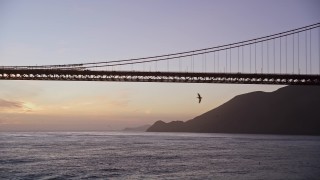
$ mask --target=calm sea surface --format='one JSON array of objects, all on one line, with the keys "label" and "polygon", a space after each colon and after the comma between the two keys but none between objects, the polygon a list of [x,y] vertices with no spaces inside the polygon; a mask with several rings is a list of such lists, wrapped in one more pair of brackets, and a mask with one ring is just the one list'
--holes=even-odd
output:
[{"label": "calm sea surface", "polygon": [[314,136],[294,136],[260,135],[218,134],[172,133],[137,133],[115,132],[63,132],[37,133],[0,133],[0,179],[320,179],[320,137]]}]

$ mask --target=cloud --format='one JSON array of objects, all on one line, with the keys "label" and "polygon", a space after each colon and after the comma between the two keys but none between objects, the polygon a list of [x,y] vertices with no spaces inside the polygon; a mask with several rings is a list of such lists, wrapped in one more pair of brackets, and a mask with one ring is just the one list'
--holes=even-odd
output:
[{"label": "cloud", "polygon": [[10,109],[14,108],[15,109],[19,108],[23,108],[23,102],[15,101],[10,101],[2,99],[0,99],[0,109],[2,108],[6,109]]}]

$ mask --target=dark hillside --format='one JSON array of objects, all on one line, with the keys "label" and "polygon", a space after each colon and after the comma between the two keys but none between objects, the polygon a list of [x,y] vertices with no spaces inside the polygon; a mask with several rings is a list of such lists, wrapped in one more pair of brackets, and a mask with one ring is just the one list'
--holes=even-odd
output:
[{"label": "dark hillside", "polygon": [[193,119],[188,121],[179,123],[179,128],[176,123],[174,129],[171,123],[156,123],[147,130],[159,132],[167,131],[174,132],[192,132],[215,133],[252,133],[275,134],[301,134],[320,135],[320,87],[314,86],[287,86],[271,93],[261,92],[253,92],[237,96],[224,104]]}]

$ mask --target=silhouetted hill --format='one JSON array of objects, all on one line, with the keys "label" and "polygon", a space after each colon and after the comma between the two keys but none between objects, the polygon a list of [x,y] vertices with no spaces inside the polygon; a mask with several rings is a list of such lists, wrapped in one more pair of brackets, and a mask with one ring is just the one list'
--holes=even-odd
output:
[{"label": "silhouetted hill", "polygon": [[145,125],[136,127],[132,127],[123,129],[123,131],[134,131],[139,132],[137,131],[144,132],[152,125],[147,124],[149,125]]},{"label": "silhouetted hill", "polygon": [[241,133],[274,134],[295,134],[316,135],[320,135],[320,87],[314,86],[288,86],[269,93],[267,92],[255,92],[239,95],[222,105],[190,120],[185,122],[177,121],[166,123],[158,121],[151,126],[147,131],[152,132],[190,132],[213,133]]}]

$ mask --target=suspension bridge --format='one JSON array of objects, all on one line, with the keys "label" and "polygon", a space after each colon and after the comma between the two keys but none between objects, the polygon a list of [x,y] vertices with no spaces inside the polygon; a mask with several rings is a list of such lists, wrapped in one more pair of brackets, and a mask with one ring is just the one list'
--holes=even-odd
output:
[{"label": "suspension bridge", "polygon": [[139,58],[109,61],[72,64],[52,65],[22,66],[0,66],[0,80],[46,80],[69,81],[108,81],[131,82],[161,82],[184,83],[227,83],[250,84],[270,84],[293,85],[320,85],[320,23],[311,25],[275,34],[230,44],[195,50],[170,54]]}]

